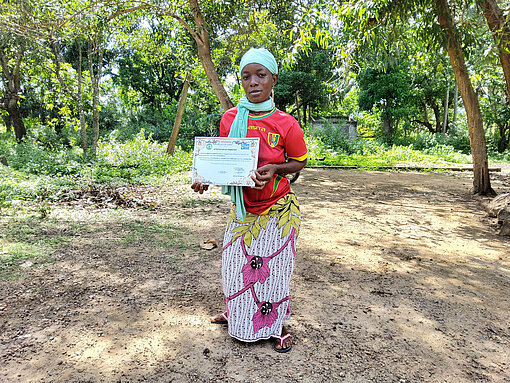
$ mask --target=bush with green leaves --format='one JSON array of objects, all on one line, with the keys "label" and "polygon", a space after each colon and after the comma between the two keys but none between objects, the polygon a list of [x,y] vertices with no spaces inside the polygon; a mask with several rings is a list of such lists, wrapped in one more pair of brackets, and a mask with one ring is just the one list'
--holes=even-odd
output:
[{"label": "bush with green leaves", "polygon": [[470,156],[455,151],[453,147],[444,145],[437,145],[422,152],[415,149],[412,144],[406,146],[400,145],[390,145],[376,139],[368,139],[360,138],[352,141],[346,140],[345,144],[347,148],[339,146],[334,148],[328,145],[319,137],[312,136],[307,134],[305,137],[309,151],[309,159],[308,164],[313,165],[338,165],[347,166],[372,167],[385,166],[399,164],[428,164],[435,166],[439,166],[448,163],[470,163],[471,159]]},{"label": "bush with green leaves", "polygon": [[498,162],[510,162],[510,149],[508,149],[501,153],[500,153],[496,151],[489,152],[489,157],[491,161]]},{"label": "bush with green leaves", "polygon": [[7,148],[2,149],[9,165],[14,169],[32,174],[49,175],[61,176],[72,175],[79,173],[83,166],[83,158],[78,148],[68,149],[61,147],[54,147],[49,149],[42,144],[38,142],[27,139],[18,144],[12,144]]},{"label": "bush with green leaves", "polygon": [[97,162],[92,170],[92,180],[102,183],[107,182],[123,181],[132,182],[144,182],[144,180],[153,176],[162,176],[176,173],[191,169],[191,153],[183,151],[180,147],[177,147],[172,157],[166,154],[166,144],[154,141],[151,136],[145,137],[145,133],[142,129],[135,137],[124,142],[118,141],[118,132],[114,131],[104,140],[98,142],[97,157]]},{"label": "bush with green leaves", "polygon": [[453,150],[466,154],[470,154],[470,144],[469,137],[466,132],[452,130],[447,134],[441,133],[421,132],[415,135],[397,138],[393,142],[398,145],[407,145],[412,144],[414,149],[419,150],[425,150],[432,149],[439,146],[449,146],[453,148]]}]

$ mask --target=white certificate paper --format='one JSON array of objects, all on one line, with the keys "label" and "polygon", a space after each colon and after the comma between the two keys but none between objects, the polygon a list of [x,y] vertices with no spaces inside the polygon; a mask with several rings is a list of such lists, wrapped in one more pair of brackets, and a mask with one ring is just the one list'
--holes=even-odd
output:
[{"label": "white certificate paper", "polygon": [[193,164],[192,173],[192,182],[198,182],[208,185],[254,186],[255,184],[251,177],[258,165],[259,138],[238,138],[216,137],[195,137]]}]

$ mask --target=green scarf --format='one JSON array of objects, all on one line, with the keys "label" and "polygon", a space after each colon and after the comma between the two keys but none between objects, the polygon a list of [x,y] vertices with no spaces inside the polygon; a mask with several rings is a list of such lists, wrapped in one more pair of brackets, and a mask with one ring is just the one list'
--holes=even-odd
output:
[{"label": "green scarf", "polygon": [[[238,104],[238,112],[230,128],[229,137],[238,138],[245,138],[247,134],[248,117],[249,111],[259,112],[270,111],[274,106],[272,98],[260,103],[252,103],[243,95]],[[243,190],[241,186],[222,186],[222,194],[230,195],[232,201],[236,206],[237,217],[244,221],[246,214],[246,210],[244,205]]]}]

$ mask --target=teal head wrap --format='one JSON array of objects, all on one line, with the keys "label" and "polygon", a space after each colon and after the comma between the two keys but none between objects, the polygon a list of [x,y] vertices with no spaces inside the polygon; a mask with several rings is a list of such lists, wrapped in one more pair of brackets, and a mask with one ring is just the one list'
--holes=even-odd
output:
[{"label": "teal head wrap", "polygon": [[274,57],[267,49],[261,48],[260,49],[254,48],[250,48],[243,56],[240,62],[239,67],[239,75],[241,76],[242,71],[245,66],[252,63],[257,63],[262,65],[268,69],[272,74],[278,74],[278,67],[276,61]]},{"label": "teal head wrap", "polygon": [[[272,98],[260,103],[253,103],[248,100],[246,96],[243,96],[238,103],[238,111],[230,129],[229,137],[242,138],[246,137],[249,111],[261,112],[266,111],[270,111],[274,106]],[[250,48],[243,56],[240,62],[239,69],[240,74],[245,66],[252,63],[257,63],[262,65],[268,69],[272,74],[278,74],[278,67],[274,56],[266,49],[262,49]],[[231,196],[231,200],[236,204],[236,212],[239,219],[244,220],[246,216],[246,212],[244,204],[242,187],[234,186],[222,186],[222,193]]]}]

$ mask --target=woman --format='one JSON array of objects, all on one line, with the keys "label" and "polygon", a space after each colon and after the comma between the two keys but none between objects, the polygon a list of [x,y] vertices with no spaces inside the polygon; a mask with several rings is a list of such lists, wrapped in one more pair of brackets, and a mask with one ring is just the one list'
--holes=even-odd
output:
[{"label": "woman", "polygon": [[[300,225],[300,213],[297,200],[284,175],[300,171],[305,166],[308,155],[301,128],[293,117],[276,109],[271,96],[278,77],[278,67],[272,54],[265,49],[250,49],[241,60],[239,71],[245,95],[236,107],[225,112],[220,122],[220,136],[239,137],[260,137],[258,168],[253,179],[256,186],[240,188],[223,187],[223,192],[230,195],[234,203],[224,237],[222,257],[222,275],[226,306],[226,311],[211,318],[212,323],[228,323],[229,334],[238,340],[250,342],[262,339],[277,338],[273,348],[279,352],[288,352],[292,346],[292,338],[283,327],[283,322],[290,320],[290,298],[289,287],[295,259],[295,247]],[[203,193],[209,186],[195,183],[191,186],[196,192]]]}]

